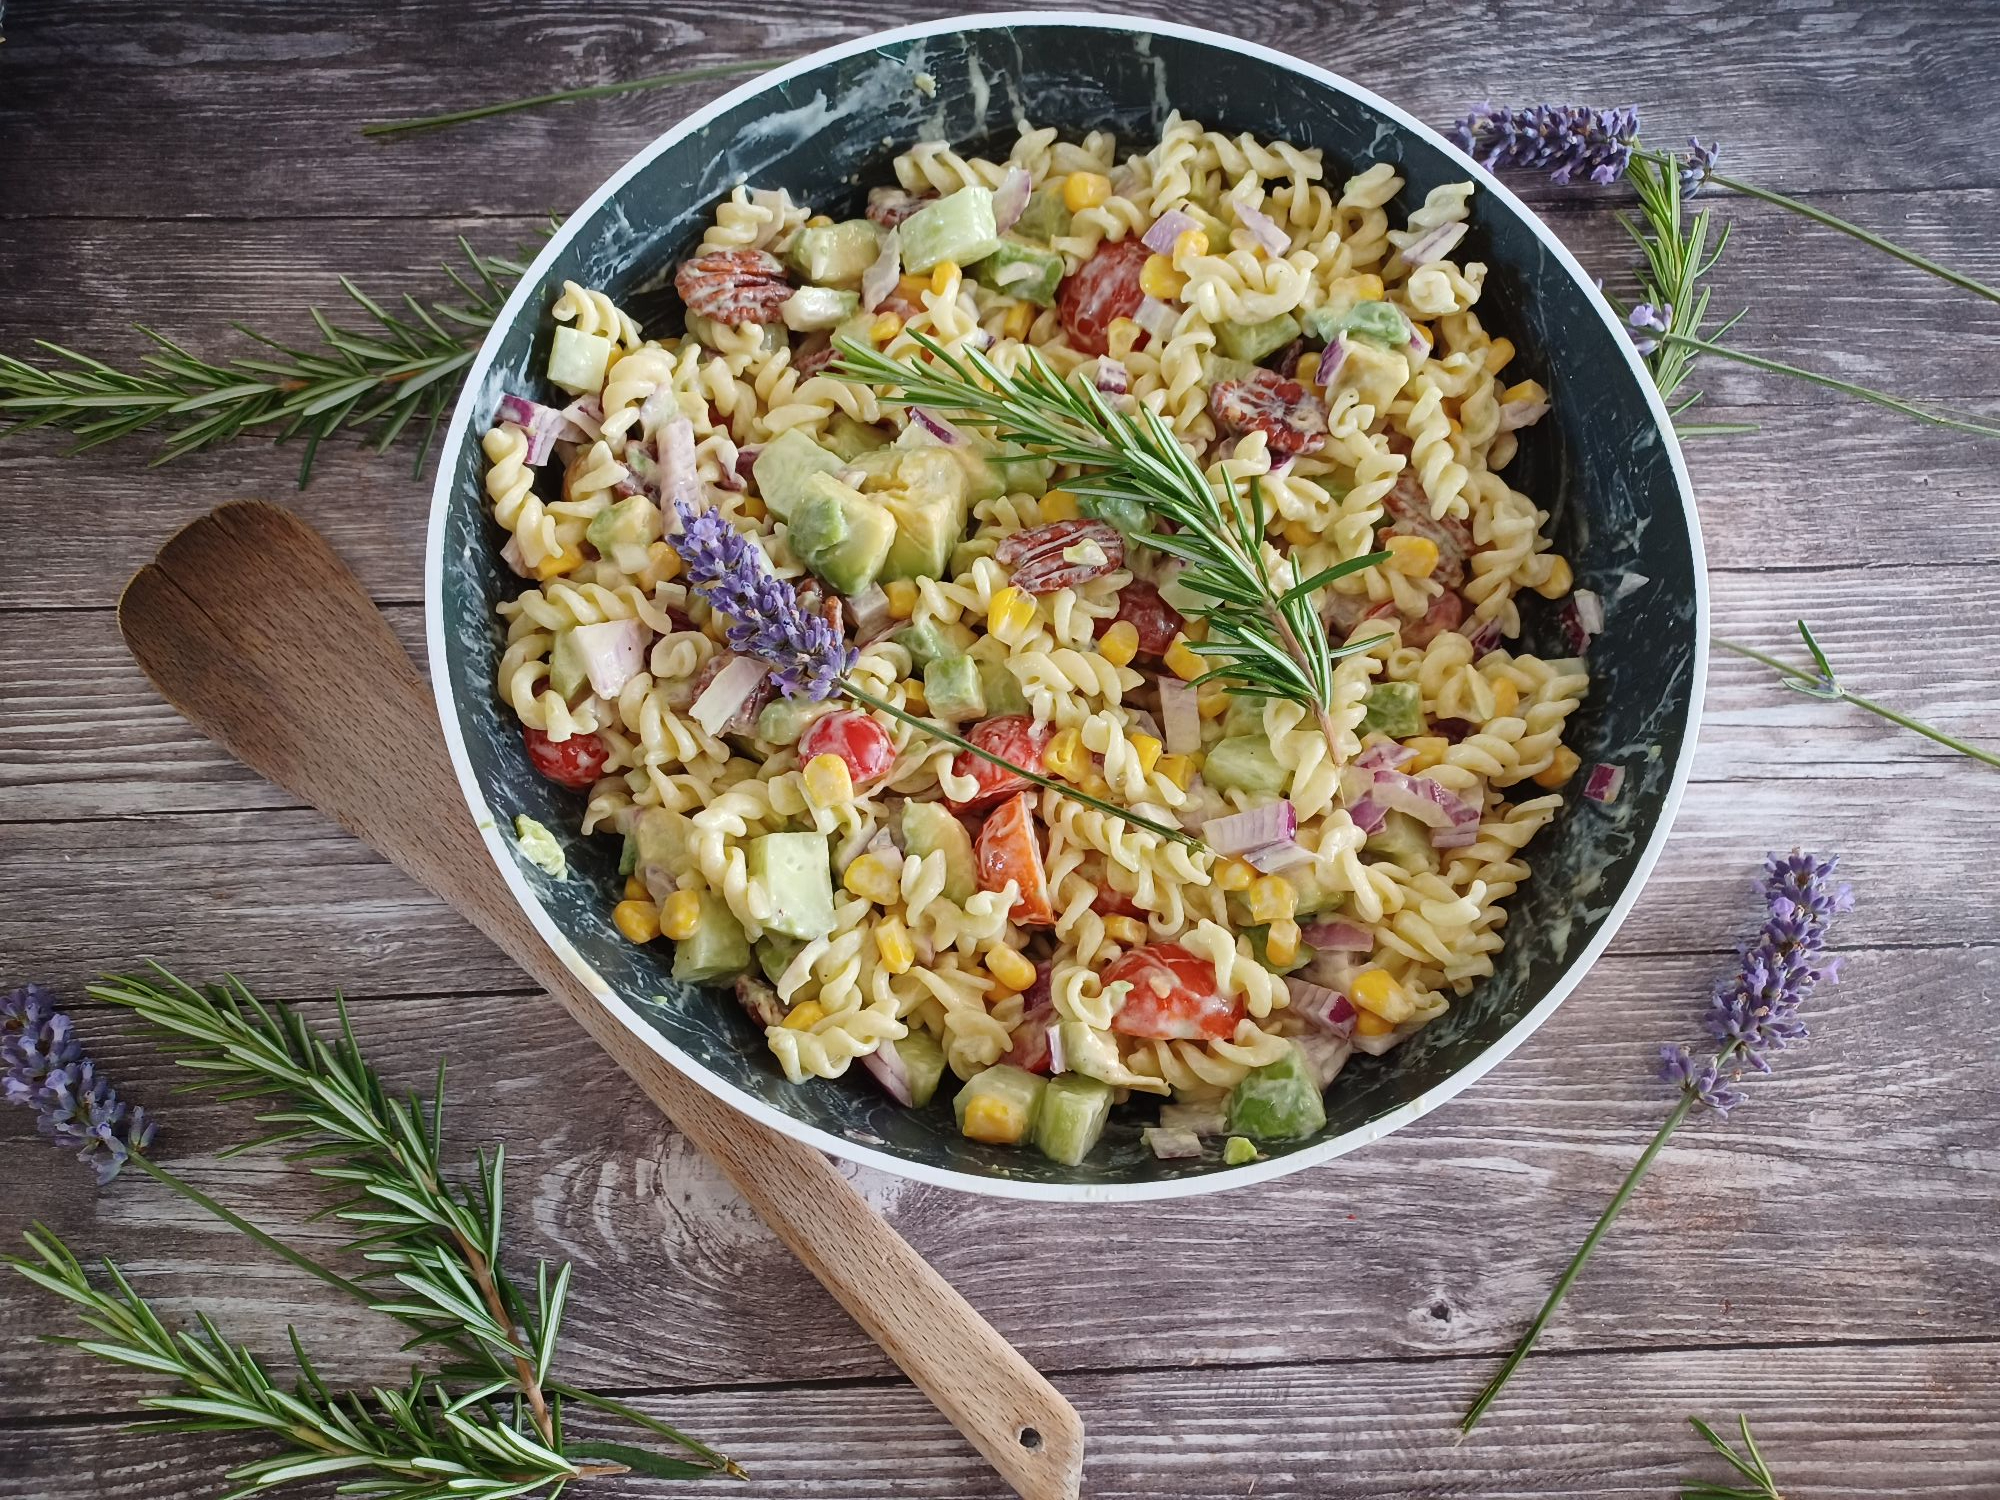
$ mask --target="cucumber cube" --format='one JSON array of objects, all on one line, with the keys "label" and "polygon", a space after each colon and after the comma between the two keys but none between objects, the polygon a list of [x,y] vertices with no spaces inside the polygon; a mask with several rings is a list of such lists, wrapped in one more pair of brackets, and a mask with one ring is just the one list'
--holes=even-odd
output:
[{"label": "cucumber cube", "polygon": [[798,289],[785,301],[780,310],[785,326],[797,332],[830,331],[857,313],[859,306],[859,293],[820,286],[806,286]]},{"label": "cucumber cube", "polygon": [[1233,358],[1211,352],[1203,357],[1204,377],[1210,386],[1225,381],[1250,379],[1254,378],[1259,367],[1252,362]]},{"label": "cucumber cube", "polygon": [[1110,1086],[1081,1074],[1065,1073],[1048,1081],[1034,1129],[1035,1148],[1052,1160],[1071,1166],[1079,1165],[1099,1141],[1107,1122],[1113,1094]]},{"label": "cucumber cube", "polygon": [[1251,1141],[1241,1136],[1231,1136],[1226,1140],[1223,1153],[1224,1165],[1237,1166],[1251,1163],[1259,1159],[1259,1152]]},{"label": "cucumber cube", "polygon": [[773,913],[766,923],[770,931],[808,941],[831,934],[835,924],[828,845],[825,836],[815,832],[770,833],[750,840],[746,850],[749,878],[762,884],[771,897]]},{"label": "cucumber cube", "polygon": [[899,240],[904,268],[908,273],[922,273],[947,260],[964,268],[992,254],[1001,243],[996,226],[991,189],[970,185],[917,211],[901,224]]},{"label": "cucumber cube", "polygon": [[546,376],[554,384],[574,395],[592,394],[602,389],[613,347],[611,341],[601,335],[583,333],[571,326],[561,325],[555,329]]},{"label": "cucumber cube", "polygon": [[662,537],[662,516],[660,510],[642,493],[617,502],[592,519],[586,530],[586,540],[623,572],[637,573],[647,566],[649,545]]},{"label": "cucumber cube", "polygon": [[1053,306],[1064,271],[1064,259],[1052,250],[1007,236],[993,253],[978,263],[974,276],[981,284],[1010,296],[1044,307]]},{"label": "cucumber cube", "polygon": [[[824,449],[844,460],[852,460],[864,453],[881,449],[889,444],[891,437],[884,429],[861,422],[842,411],[836,411],[822,435]],[[798,429],[787,429],[788,434]]]},{"label": "cucumber cube", "polygon": [[1279,1060],[1248,1072],[1229,1096],[1228,1125],[1232,1133],[1260,1140],[1294,1139],[1314,1134],[1325,1125],[1324,1103],[1312,1066],[1302,1051],[1294,1043]]},{"label": "cucumber cube", "polygon": [[751,961],[750,945],[742,927],[722,899],[709,891],[700,893],[700,917],[694,934],[676,943],[672,971],[673,978],[691,983],[702,984],[733,977],[747,968]]},{"label": "cucumber cube", "polygon": [[894,632],[891,639],[909,651],[915,665],[927,667],[931,662],[945,657],[964,654],[974,642],[974,635],[969,627],[956,622],[948,623],[930,619]]},{"label": "cucumber cube", "polygon": [[789,519],[811,476],[818,473],[835,474],[843,467],[840,458],[829,452],[799,428],[788,428],[762,447],[753,464],[753,474],[759,495],[771,512],[781,519]]},{"label": "cucumber cube", "polygon": [[941,1044],[925,1031],[917,1030],[896,1041],[883,1043],[884,1048],[893,1046],[909,1078],[913,1106],[920,1108],[929,1104],[934,1097],[945,1070],[945,1058]]},{"label": "cucumber cube", "polygon": [[1022,238],[1047,242],[1070,233],[1073,216],[1064,199],[1061,184],[1051,183],[1035,189],[1012,231]]},{"label": "cucumber cube", "polygon": [[1203,767],[1203,776],[1208,784],[1220,790],[1237,790],[1274,796],[1283,794],[1291,773],[1278,762],[1268,740],[1259,734],[1224,738],[1212,748]]},{"label": "cucumber cube", "polygon": [[976,648],[972,654],[978,668],[987,716],[1001,716],[1029,713],[1030,707],[1019,684],[1004,662],[1004,646],[992,637],[982,637],[979,645],[992,642],[992,647],[982,650]]},{"label": "cucumber cube", "polygon": [[905,847],[910,854],[922,858],[943,850],[947,878],[941,893],[947,900],[962,905],[977,889],[977,869],[972,840],[963,823],[942,804],[912,800],[904,802],[902,820]]},{"label": "cucumber cube", "polygon": [[587,663],[577,642],[575,629],[564,629],[557,634],[550,656],[550,686],[565,699],[573,699],[587,678]]},{"label": "cucumber cube", "polygon": [[794,699],[781,698],[774,700],[763,709],[758,718],[756,728],[757,737],[774,744],[795,744],[806,727],[821,712],[818,705]]},{"label": "cucumber cube", "polygon": [[1225,322],[1216,329],[1218,342],[1228,357],[1237,360],[1253,363],[1282,348],[1300,335],[1301,326],[1296,318],[1288,312],[1256,323]]},{"label": "cucumber cube", "polygon": [[1410,325],[1400,310],[1391,304],[1381,301],[1365,301],[1337,313],[1331,306],[1317,309],[1307,317],[1307,329],[1314,337],[1329,342],[1337,335],[1363,339],[1386,348],[1401,348],[1410,336]]},{"label": "cucumber cube", "polygon": [[1364,715],[1358,728],[1362,735],[1379,732],[1398,740],[1421,734],[1426,726],[1419,685],[1413,682],[1384,682],[1371,687],[1364,697]]},{"label": "cucumber cube", "polygon": [[955,655],[936,658],[924,668],[925,697],[932,717],[947,721],[983,718],[987,712],[978,667],[969,656]]},{"label": "cucumber cube", "polygon": [[1001,1064],[984,1070],[967,1082],[954,1099],[954,1113],[961,1133],[967,1138],[995,1145],[1020,1145],[1032,1132],[1048,1081],[1013,1065]]},{"label": "cucumber cube", "polygon": [[797,233],[787,255],[793,266],[806,281],[828,286],[856,283],[879,255],[885,231],[865,218],[803,229]]},{"label": "cucumber cube", "polygon": [[768,980],[775,986],[804,944],[799,940],[772,932],[768,932],[754,944],[755,954],[759,965]]}]

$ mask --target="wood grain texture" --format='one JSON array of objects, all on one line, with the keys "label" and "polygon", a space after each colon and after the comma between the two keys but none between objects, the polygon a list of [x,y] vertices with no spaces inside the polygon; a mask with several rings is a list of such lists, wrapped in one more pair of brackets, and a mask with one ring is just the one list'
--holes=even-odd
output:
[{"label": "wood grain texture", "polygon": [[[2000,932],[1991,899],[1996,820],[1991,775],[1852,711],[1782,691],[1760,667],[1717,657],[1690,798],[1660,867],[1610,956],[1517,1056],[1441,1112],[1340,1163],[1248,1194],[1115,1212],[995,1203],[854,1173],[860,1191],[1078,1404],[1093,1433],[1087,1493],[1118,1497],[1661,1496],[1681,1471],[1723,1478],[1679,1419],[1748,1410],[1791,1493],[1985,1498],[2000,1491],[2000,1273],[1989,1230],[2000,1201]],[[170,531],[232,494],[278,497],[323,530],[412,642],[428,491],[402,455],[329,447],[310,490],[291,490],[298,453],[253,444],[155,470],[142,444],[71,462],[47,435],[0,441],[0,755],[0,973],[75,982],[151,954],[199,974],[226,964],[280,996],[354,995],[362,1033],[392,1079],[417,1083],[448,1054],[456,1140],[509,1140],[516,1252],[576,1261],[572,1368],[723,1444],[752,1466],[756,1496],[989,1497],[997,1482],[642,1094],[465,923],[327,822],[220,755],[154,698],[118,644],[110,604]],[[122,361],[135,319],[216,350],[232,317],[291,332],[347,271],[373,290],[425,289],[460,232],[488,250],[513,244],[724,83],[575,106],[383,145],[352,134],[360,121],[748,55],[776,57],[952,5],[644,6],[635,0],[163,5],[153,0],[11,0],[0,62],[0,350],[46,336]],[[1655,5],[1282,0],[1259,11],[1188,1],[1123,7],[1253,37],[1331,66],[1439,123],[1481,97],[1637,101],[1656,139],[1720,136],[1730,170],[1871,224],[1989,281],[1999,278],[1998,4],[1671,0]],[[1759,434],[1689,445],[1721,633],[1791,654],[1790,620],[1812,618],[1849,683],[1990,743],[2000,736],[1988,629],[2000,564],[1994,449],[1756,374],[1707,366],[1710,419],[1760,422]],[[1862,888],[1847,979],[1816,1002],[1815,1036],[1734,1120],[1689,1130],[1664,1157],[1513,1391],[1474,1441],[1453,1447],[1449,1428],[1660,1115],[1649,1055],[1694,1029],[1698,1000],[1743,923],[1750,862],[1794,842],[1840,846]],[[1744,344],[1855,379],[1996,410],[1995,309],[1767,208],[1716,197],[1738,234],[1715,281],[1718,310],[1748,306]],[[242,1337],[276,1350],[288,1320],[349,1379],[396,1372],[363,1321],[139,1180],[98,1196],[12,1112],[0,1115],[0,1247],[41,1216],[90,1253],[118,1254],[172,1312],[213,1302]],[[0,1280],[0,1498],[189,1500],[215,1491],[216,1449],[119,1432],[143,1386],[28,1340],[62,1328],[53,1307]],[[241,1127],[227,1108],[167,1098],[167,1072],[95,1008],[83,1018],[110,1072],[168,1112],[170,1153],[218,1193],[311,1244],[315,1192],[273,1161],[217,1159]],[[1617,192],[1524,191],[1611,284],[1630,258],[1611,215]]]}]

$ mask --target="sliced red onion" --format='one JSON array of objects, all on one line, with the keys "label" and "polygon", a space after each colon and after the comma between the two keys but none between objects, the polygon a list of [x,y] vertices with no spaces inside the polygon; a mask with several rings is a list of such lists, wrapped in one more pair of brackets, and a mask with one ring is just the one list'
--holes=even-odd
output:
[{"label": "sliced red onion", "polygon": [[562,410],[561,416],[582,442],[597,441],[602,435],[601,428],[603,412],[600,398],[596,395],[584,395]]},{"label": "sliced red onion", "polygon": [[1179,319],[1179,313],[1172,305],[1150,296],[1145,296],[1134,315],[1134,321],[1155,338],[1163,342],[1170,337]]},{"label": "sliced red onion", "polygon": [[1026,207],[1032,192],[1032,180],[1026,171],[1018,167],[1010,167],[994,194],[992,205],[997,232],[1004,233],[1013,227]]},{"label": "sliced red onion", "polygon": [[574,627],[572,634],[581,654],[593,691],[604,698],[614,698],[630,679],[643,669],[645,664],[645,632],[637,619],[622,619]]},{"label": "sliced red onion", "polygon": [[622,499],[637,495],[643,495],[657,502],[661,493],[658,467],[649,453],[642,447],[629,447],[624,459],[625,475],[613,485],[613,494]]},{"label": "sliced red onion", "polygon": [[1047,1030],[1047,1039],[1051,1075],[1058,1075],[1068,1071],[1065,1045],[1062,1036],[1062,1028],[1058,1025],[1050,1025]]},{"label": "sliced red onion", "polygon": [[885,591],[880,584],[871,582],[866,588],[847,598],[846,608],[858,633],[866,634],[890,619],[890,604]]},{"label": "sliced red onion", "polygon": [[715,455],[718,462],[718,475],[715,482],[718,488],[734,492],[741,492],[747,490],[747,481],[739,462],[740,454],[726,437],[720,441]]},{"label": "sliced red onion", "polygon": [[1167,1160],[1200,1158],[1202,1152],[1201,1139],[1190,1131],[1147,1127],[1142,1132],[1142,1138],[1148,1148],[1158,1159]]},{"label": "sliced red onion", "polygon": [[894,1041],[885,1039],[878,1045],[877,1049],[861,1058],[862,1064],[874,1077],[886,1093],[901,1105],[912,1108],[914,1104],[914,1090],[907,1066],[901,1058]]},{"label": "sliced red onion", "polygon": [[1385,825],[1388,808],[1369,795],[1352,802],[1347,809],[1350,819],[1364,834],[1371,835],[1380,832]]},{"label": "sliced red onion", "polygon": [[921,427],[938,443],[945,446],[961,446],[964,441],[963,434],[947,420],[919,406],[912,406],[907,409],[911,420]]},{"label": "sliced red onion", "polygon": [[1318,1086],[1323,1090],[1331,1085],[1344,1066],[1354,1049],[1350,1040],[1319,1032],[1310,1032],[1295,1040],[1311,1066]]},{"label": "sliced red onion", "polygon": [[1606,804],[1615,802],[1621,792],[1627,773],[1622,765],[1599,763],[1592,766],[1582,794],[1590,801]]},{"label": "sliced red onion", "polygon": [[1217,855],[1245,855],[1295,841],[1298,826],[1296,808],[1287,798],[1266,806],[1206,821],[1202,826],[1202,838]]},{"label": "sliced red onion", "polygon": [[892,228],[885,237],[877,257],[863,273],[860,284],[860,305],[866,311],[874,313],[895,290],[901,274],[900,249],[900,231]]},{"label": "sliced red onion", "polygon": [[1301,931],[1301,941],[1312,948],[1350,952],[1370,952],[1374,945],[1374,937],[1370,932],[1351,922],[1336,918],[1310,924]]},{"label": "sliced red onion", "polygon": [[1294,977],[1344,994],[1351,992],[1353,982],[1363,964],[1354,952],[1329,949],[1314,949],[1306,963],[1287,977]]},{"label": "sliced red onion", "polygon": [[1201,744],[1201,725],[1197,690],[1177,677],[1162,674],[1158,679],[1164,747],[1169,754],[1189,754],[1199,751]]},{"label": "sliced red onion", "polygon": [[1425,331],[1412,322],[1410,326],[1411,331],[1405,347],[1414,354],[1420,362],[1428,358],[1433,344]]},{"label": "sliced red onion", "polygon": [[1259,209],[1239,199],[1232,199],[1237,219],[1272,257],[1284,256],[1291,247],[1290,235],[1273,220]]},{"label": "sliced red onion", "polygon": [[1414,270],[1446,257],[1466,234],[1468,226],[1463,220],[1438,226],[1403,248],[1399,258]]},{"label": "sliced red onion", "polygon": [[692,422],[684,416],[677,416],[658,430],[656,438],[661,468],[661,487],[664,504],[670,507],[683,500],[693,505],[702,499],[702,491],[696,457],[696,446]]},{"label": "sliced red onion", "polygon": [[1449,849],[1469,846],[1477,842],[1480,830],[1476,827],[1451,827],[1431,830],[1430,843],[1434,849]]},{"label": "sliced red onion", "polygon": [[1463,631],[1471,645],[1476,658],[1484,655],[1500,646],[1503,636],[1502,629],[1496,620],[1475,618],[1465,621],[1467,627]]},{"label": "sliced red onion", "polygon": [[1393,741],[1381,741],[1366,746],[1350,763],[1354,767],[1372,772],[1378,769],[1399,769],[1417,756],[1418,752]]},{"label": "sliced red onion", "polygon": [[1379,804],[1414,817],[1433,829],[1462,829],[1469,826],[1476,830],[1481,810],[1465,801],[1434,780],[1406,775],[1399,771],[1383,769],[1374,773],[1375,783],[1370,795]]},{"label": "sliced red onion", "polygon": [[1106,356],[1099,359],[1095,382],[1098,390],[1110,395],[1124,395],[1130,392],[1130,374],[1127,368],[1118,360]]},{"label": "sliced red onion", "polygon": [[753,697],[768,675],[768,667],[750,657],[735,656],[725,664],[692,705],[689,712],[710,736],[719,734]]},{"label": "sliced red onion", "polygon": [[1323,388],[1327,387],[1340,369],[1347,356],[1349,348],[1344,335],[1336,334],[1323,350],[1320,362],[1315,373],[1315,381]]},{"label": "sliced red onion", "polygon": [[1344,1037],[1352,1034],[1356,1018],[1356,1010],[1345,994],[1293,975],[1286,978],[1290,1010],[1328,1031]]},{"label": "sliced red onion", "polygon": [[1547,399],[1507,401],[1500,406],[1497,430],[1501,432],[1514,431],[1531,426],[1549,411],[1550,405]]},{"label": "sliced red onion", "polygon": [[1182,210],[1170,209],[1153,223],[1142,237],[1142,242],[1149,250],[1170,257],[1181,234],[1199,228],[1196,220]]},{"label": "sliced red onion", "polygon": [[533,571],[526,563],[520,550],[518,536],[510,536],[508,541],[502,548],[501,556],[511,571],[521,578],[533,577]]},{"label": "sliced red onion", "polygon": [[529,444],[525,462],[531,466],[539,466],[548,460],[557,441],[567,438],[570,427],[561,411],[512,394],[503,394],[499,403],[498,418],[521,426]]},{"label": "sliced red onion", "polygon": [[1621,572],[1618,583],[1611,597],[1611,602],[1618,602],[1652,582],[1647,575],[1628,570]]},{"label": "sliced red onion", "polygon": [[673,387],[663,385],[650,392],[640,405],[636,413],[640,431],[657,435],[670,418],[678,413],[678,403]]}]

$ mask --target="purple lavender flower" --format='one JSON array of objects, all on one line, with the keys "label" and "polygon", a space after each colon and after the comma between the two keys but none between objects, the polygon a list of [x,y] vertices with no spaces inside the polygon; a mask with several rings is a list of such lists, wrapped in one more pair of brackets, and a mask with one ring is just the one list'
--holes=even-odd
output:
[{"label": "purple lavender flower", "polygon": [[1597,184],[1609,184],[1621,178],[1627,170],[1640,125],[1637,108],[1593,109],[1585,106],[1541,104],[1519,109],[1483,105],[1468,114],[1454,129],[1453,140],[1489,169],[1547,170],[1554,182],[1565,185],[1581,173]]},{"label": "purple lavender flower", "polygon": [[1688,142],[1689,149],[1679,170],[1680,190],[1684,197],[1693,197],[1712,175],[1719,153],[1719,144],[1703,145],[1696,137],[1690,136]]},{"label": "purple lavender flower", "polygon": [[770,664],[775,680],[786,694],[820,701],[829,696],[858,657],[829,618],[804,610],[791,586],[774,574],[764,554],[717,510],[697,511],[687,501],[675,501],[682,532],[676,545],[687,567],[689,579],[714,609],[733,620],[726,635],[732,649]]},{"label": "purple lavender flower", "polygon": [[0,1079],[7,1101],[35,1109],[41,1132],[60,1144],[79,1146],[78,1157],[95,1169],[100,1185],[114,1179],[132,1151],[145,1149],[157,1130],[142,1107],[125,1105],[110,1082],[98,1076],[75,1034],[72,1019],[58,1007],[54,994],[44,986],[28,985],[0,998]]},{"label": "purple lavender flower", "polygon": [[1634,307],[1628,315],[1627,321],[1634,347],[1641,356],[1650,356],[1658,349],[1658,340],[1647,335],[1654,333],[1664,334],[1669,331],[1673,310],[1671,303],[1658,305],[1643,303]]},{"label": "purple lavender flower", "polygon": [[1838,961],[1826,955],[1826,932],[1835,916],[1853,909],[1852,887],[1834,880],[1839,858],[1795,852],[1788,856],[1770,855],[1756,889],[1768,909],[1765,923],[1753,939],[1741,946],[1737,970],[1717,983],[1704,1017],[1704,1027],[1720,1050],[1698,1061],[1685,1046],[1662,1048],[1660,1077],[1723,1115],[1744,1099],[1733,1083],[1745,1069],[1770,1073],[1770,1055],[1805,1039],[1808,1033],[1797,1012],[1817,983],[1837,981]]}]

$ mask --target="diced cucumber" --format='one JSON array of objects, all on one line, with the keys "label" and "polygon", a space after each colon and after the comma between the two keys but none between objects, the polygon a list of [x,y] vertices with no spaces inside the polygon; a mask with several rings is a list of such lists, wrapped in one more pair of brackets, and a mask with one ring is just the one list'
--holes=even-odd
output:
[{"label": "diced cucumber", "polygon": [[943,850],[947,877],[941,894],[947,899],[962,905],[977,889],[977,870],[971,836],[959,819],[941,804],[911,800],[904,803],[902,818],[904,841],[908,853],[922,858]]},{"label": "diced cucumber", "polygon": [[1034,190],[1013,228],[1013,233],[1024,238],[1046,242],[1070,233],[1073,216],[1064,199],[1061,182],[1044,185]]},{"label": "diced cucumber", "polygon": [[842,411],[836,411],[822,435],[822,447],[844,460],[851,460],[862,454],[883,448],[892,441],[890,434],[882,428],[861,422]]},{"label": "diced cucumber", "polygon": [[829,286],[855,285],[880,253],[885,230],[868,219],[858,219],[798,230],[787,254],[794,269],[808,282]]},{"label": "diced cucumber", "polygon": [[1277,796],[1283,792],[1290,778],[1290,772],[1278,762],[1268,740],[1260,734],[1230,737],[1219,741],[1209,752],[1203,767],[1203,776],[1208,784],[1220,790],[1233,790]]},{"label": "diced cucumber", "polygon": [[630,836],[634,851],[634,869],[652,884],[649,872],[657,872],[669,886],[675,874],[688,863],[693,829],[692,821],[684,814],[658,807],[651,807],[640,811]]},{"label": "diced cucumber", "polygon": [[593,394],[602,388],[613,349],[611,340],[600,335],[585,333],[567,325],[558,325],[554,333],[547,369],[547,377],[552,383],[574,395]]},{"label": "diced cucumber", "polygon": [[967,186],[918,210],[901,224],[899,240],[905,272],[924,273],[947,259],[964,268],[995,252],[1000,243],[995,220],[992,191],[982,186]]},{"label": "diced cucumber", "polygon": [[1364,841],[1364,851],[1411,871],[1434,872],[1438,869],[1438,857],[1427,826],[1409,814],[1392,810],[1386,814],[1383,827]]},{"label": "diced cucumber", "polygon": [[746,969],[751,961],[751,948],[743,929],[724,901],[712,892],[700,892],[700,915],[695,931],[690,937],[676,942],[672,971],[673,978],[699,984],[730,978]]},{"label": "diced cucumber", "polygon": [[1000,1064],[978,1073],[962,1087],[954,1099],[954,1113],[961,1133],[971,1139],[994,1145],[1018,1145],[1027,1140],[1034,1126],[1048,1080],[1011,1065]]},{"label": "diced cucumber", "polygon": [[790,516],[788,536],[793,550],[814,573],[845,595],[858,594],[877,578],[896,538],[896,523],[883,506],[844,485],[828,473],[810,474]]},{"label": "diced cucumber", "polygon": [[1064,275],[1064,262],[1062,256],[1044,246],[1034,245],[1011,236],[1003,236],[997,250],[976,265],[975,277],[981,284],[1010,296],[1044,307],[1054,305],[1057,289]]},{"label": "diced cucumber", "polygon": [[1282,313],[1274,317],[1254,323],[1225,322],[1216,328],[1217,341],[1227,356],[1236,360],[1253,363],[1282,348],[1300,335],[1301,325],[1291,313]]},{"label": "diced cucumber", "polygon": [[1079,512],[1086,517],[1105,521],[1128,537],[1152,530],[1152,515],[1139,500],[1123,496],[1114,497],[1086,495],[1079,497]]},{"label": "diced cucumber", "polygon": [[587,661],[576,639],[574,628],[559,630],[549,657],[550,672],[549,683],[556,693],[567,699],[573,699],[587,678]]},{"label": "diced cucumber", "polygon": [[644,494],[635,494],[615,503],[594,518],[586,529],[586,540],[623,572],[636,573],[647,567],[649,544],[662,538],[662,513]]},{"label": "diced cucumber", "polygon": [[770,895],[773,912],[765,924],[769,930],[808,941],[831,934],[835,924],[828,845],[825,836],[815,832],[779,832],[752,838],[746,847],[749,878],[763,885]]},{"label": "diced cucumber", "polygon": [[883,1042],[884,1047],[893,1046],[902,1063],[909,1080],[913,1106],[920,1108],[929,1104],[934,1097],[945,1070],[945,1058],[941,1044],[929,1034],[921,1030],[914,1030],[896,1042]]},{"label": "diced cucumber", "polygon": [[916,666],[923,667],[942,657],[965,654],[975,640],[972,629],[960,623],[929,619],[895,631],[891,639],[909,651]]},{"label": "diced cucumber", "polygon": [[623,839],[620,858],[617,872],[620,877],[628,877],[635,873],[638,865],[638,845],[634,836],[628,832]]},{"label": "diced cucumber", "polygon": [[1316,309],[1307,315],[1306,328],[1315,338],[1328,342],[1338,335],[1365,340],[1385,348],[1401,348],[1410,337],[1411,327],[1403,313],[1392,304],[1382,301],[1363,301],[1341,311],[1331,305]]},{"label": "diced cucumber", "polygon": [[1248,1072],[1231,1093],[1227,1112],[1230,1132],[1259,1140],[1293,1139],[1313,1135],[1326,1124],[1324,1101],[1310,1062],[1294,1043],[1278,1060]]},{"label": "diced cucumber", "polygon": [[1248,1164],[1257,1160],[1260,1154],[1250,1140],[1241,1136],[1230,1136],[1224,1144],[1223,1159],[1226,1166],[1237,1166]]},{"label": "diced cucumber", "polygon": [[797,699],[780,698],[772,701],[760,712],[756,727],[756,736],[773,744],[795,744],[807,725],[821,714],[821,706]]},{"label": "diced cucumber", "polygon": [[1034,1128],[1034,1144],[1043,1155],[1071,1167],[1080,1164],[1101,1139],[1113,1100],[1110,1086],[1080,1074],[1064,1073],[1048,1081]]},{"label": "diced cucumber", "polygon": [[1222,734],[1224,738],[1243,736],[1262,736],[1264,732],[1264,707],[1269,700],[1263,697],[1244,694],[1232,694],[1228,697],[1222,720]]},{"label": "diced cucumber", "polygon": [[1421,734],[1427,726],[1421,703],[1421,692],[1418,683],[1393,681],[1376,684],[1364,696],[1364,715],[1358,727],[1359,734],[1382,733],[1399,740]]},{"label": "diced cucumber", "polygon": [[781,519],[788,519],[812,475],[819,473],[835,474],[843,467],[840,458],[826,450],[799,428],[788,428],[762,447],[753,463],[752,471],[759,495],[770,511]]},{"label": "diced cucumber", "polygon": [[955,655],[937,658],[926,665],[924,672],[925,699],[932,717],[949,722],[986,717],[983,689],[977,664],[968,656]]},{"label": "diced cucumber", "polygon": [[769,981],[775,985],[804,945],[803,941],[768,930],[754,945],[755,955],[761,969]]},{"label": "diced cucumber", "polygon": [[806,286],[798,289],[785,301],[780,310],[785,326],[797,332],[830,331],[855,314],[859,307],[859,295],[855,292],[819,286]]}]

